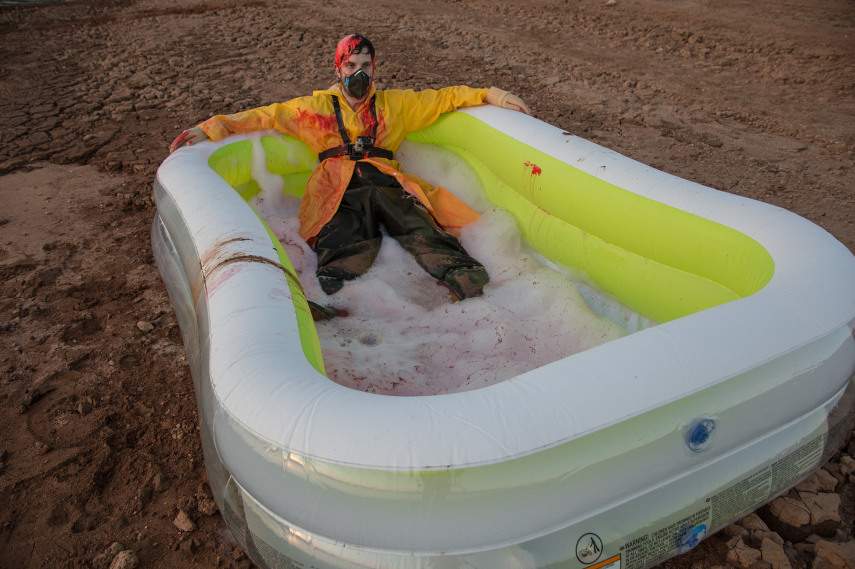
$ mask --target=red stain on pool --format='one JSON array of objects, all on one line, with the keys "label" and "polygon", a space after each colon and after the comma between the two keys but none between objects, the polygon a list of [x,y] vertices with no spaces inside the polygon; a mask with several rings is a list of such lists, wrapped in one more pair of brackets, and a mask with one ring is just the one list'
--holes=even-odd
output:
[{"label": "red stain on pool", "polygon": [[527,161],[524,165],[531,170],[531,174],[536,176],[541,174],[542,172],[541,168],[535,164],[532,163]]}]

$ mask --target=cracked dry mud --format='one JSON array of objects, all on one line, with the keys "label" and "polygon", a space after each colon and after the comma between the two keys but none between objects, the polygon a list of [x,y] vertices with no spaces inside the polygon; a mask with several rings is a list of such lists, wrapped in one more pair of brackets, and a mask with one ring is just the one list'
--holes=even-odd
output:
[{"label": "cracked dry mud", "polygon": [[[212,115],[285,100],[331,84],[334,43],[344,34],[356,30],[372,38],[378,50],[378,82],[385,87],[418,88],[460,84],[503,87],[521,96],[540,119],[655,167],[715,188],[782,206],[824,227],[851,250],[855,248],[855,50],[855,6],[848,0],[683,0],[380,1],[358,5],[338,1],[80,0],[0,9],[0,373],[0,568],[105,568],[115,563],[146,568],[249,567],[249,561],[229,537],[210,497],[200,450],[192,383],[175,317],[150,252],[151,183],[172,139],[182,130]],[[708,538],[694,551],[664,563],[668,567],[780,567],[783,559],[775,541],[751,519]],[[839,482],[832,492],[840,496],[840,521],[828,543],[851,544],[855,482],[848,470],[855,445],[851,440],[826,468]],[[809,540],[782,544],[783,557],[794,568],[808,568],[828,547]]]}]

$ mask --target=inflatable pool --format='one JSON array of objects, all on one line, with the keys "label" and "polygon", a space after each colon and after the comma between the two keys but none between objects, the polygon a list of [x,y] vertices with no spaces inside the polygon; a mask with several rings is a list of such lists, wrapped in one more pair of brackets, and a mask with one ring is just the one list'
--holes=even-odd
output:
[{"label": "inflatable pool", "polygon": [[[155,256],[179,320],[195,383],[204,454],[212,490],[229,529],[258,567],[644,568],[692,548],[702,539],[768,501],[820,467],[837,448],[855,419],[855,257],[827,232],[788,211],[707,188],[658,171],[524,115],[486,106],[448,114],[429,128],[411,135],[397,154],[406,170],[453,191],[458,179],[473,180],[489,201],[513,215],[526,242],[556,269],[638,317],[625,335],[482,388],[431,396],[404,397],[370,393],[338,385],[325,376],[324,355],[299,279],[275,233],[246,202],[259,190],[251,175],[253,139],[240,136],[178,150],[160,166],[155,184],[157,211],[152,236]],[[305,146],[292,139],[273,134],[261,140],[269,171],[281,177],[286,193],[299,194],[316,160]]]}]

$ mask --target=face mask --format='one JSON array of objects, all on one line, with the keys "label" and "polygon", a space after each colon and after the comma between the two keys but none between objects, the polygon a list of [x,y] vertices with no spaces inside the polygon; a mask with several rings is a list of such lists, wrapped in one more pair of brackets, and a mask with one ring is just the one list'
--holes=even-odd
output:
[{"label": "face mask", "polygon": [[367,92],[372,79],[364,70],[360,69],[351,75],[343,78],[342,83],[347,91],[356,99],[361,99]]}]

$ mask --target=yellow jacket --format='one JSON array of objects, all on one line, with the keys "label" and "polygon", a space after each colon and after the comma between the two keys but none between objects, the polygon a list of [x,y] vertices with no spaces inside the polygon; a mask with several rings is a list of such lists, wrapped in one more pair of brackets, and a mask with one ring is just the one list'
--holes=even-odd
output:
[{"label": "yellow jacket", "polygon": [[[351,141],[370,134],[373,121],[367,101],[354,111],[342,95],[340,84],[327,90],[317,91],[311,95],[230,115],[217,115],[199,125],[210,139],[218,140],[232,134],[270,129],[291,135],[306,142],[316,154],[342,143],[331,97],[339,97],[344,123]],[[376,95],[377,134],[375,145],[395,152],[407,134],[430,125],[443,113],[483,103],[488,90],[460,86],[416,92],[411,90],[375,90],[372,86],[366,101]],[[309,178],[299,214],[303,239],[311,240],[332,217],[337,210],[356,165],[347,155],[324,160]],[[405,190],[414,195],[427,207],[438,223],[453,232],[478,217],[475,212],[442,187],[435,188],[414,176],[402,174],[398,161],[374,157],[365,159],[387,174],[394,176]]]}]

